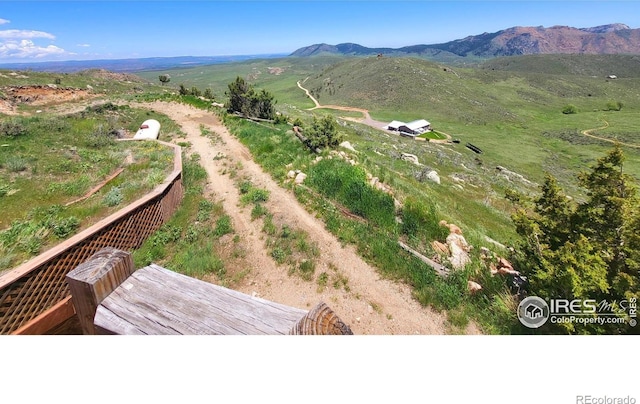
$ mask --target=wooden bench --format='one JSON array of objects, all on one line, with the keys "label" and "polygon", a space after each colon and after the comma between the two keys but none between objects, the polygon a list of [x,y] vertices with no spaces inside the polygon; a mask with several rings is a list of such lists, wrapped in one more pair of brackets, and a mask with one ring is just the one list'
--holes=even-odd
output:
[{"label": "wooden bench", "polygon": [[269,301],[173,272],[153,264],[135,271],[130,253],[112,248],[105,248],[67,274],[67,281],[70,287],[74,306],[79,318],[84,334],[155,335],[179,334],[186,335],[272,335],[295,334],[327,334],[348,335],[352,333],[349,327],[341,321],[329,307],[322,303],[308,311]]}]

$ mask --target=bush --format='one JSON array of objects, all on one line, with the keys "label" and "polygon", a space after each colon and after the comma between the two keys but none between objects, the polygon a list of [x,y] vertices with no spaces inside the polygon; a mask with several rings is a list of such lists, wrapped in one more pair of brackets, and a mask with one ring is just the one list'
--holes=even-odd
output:
[{"label": "bush", "polygon": [[562,110],[562,113],[565,114],[576,114],[577,112],[577,108],[575,105],[569,104],[565,106],[564,106]]},{"label": "bush", "polygon": [[216,222],[216,226],[214,232],[215,235],[219,237],[233,232],[233,229],[231,221],[231,217],[228,215],[224,215],[219,218]]},{"label": "bush", "polygon": [[113,187],[105,196],[103,199],[103,202],[106,206],[111,207],[119,205],[123,200],[124,198],[121,189],[118,187]]},{"label": "bush", "polygon": [[619,111],[622,109],[623,105],[623,103],[619,101],[611,101],[609,102],[608,102],[605,110],[608,111]]},{"label": "bush", "polygon": [[334,148],[338,146],[343,140],[343,136],[338,131],[337,123],[331,115],[325,115],[321,120],[314,116],[311,126],[307,129],[305,131],[304,135],[307,137],[310,147],[315,148],[321,148],[325,147]]},{"label": "bush", "polygon": [[21,121],[15,119],[12,119],[0,122],[0,137],[14,138],[22,136],[27,134],[27,130],[25,126]]},{"label": "bush", "polygon": [[77,218],[72,216],[67,218],[55,220],[50,223],[49,225],[53,232],[56,237],[60,239],[65,239],[72,234],[79,228],[80,222]]},{"label": "bush", "polygon": [[11,156],[5,163],[6,168],[11,172],[18,172],[25,171],[28,167],[27,161],[25,159],[18,156]]}]

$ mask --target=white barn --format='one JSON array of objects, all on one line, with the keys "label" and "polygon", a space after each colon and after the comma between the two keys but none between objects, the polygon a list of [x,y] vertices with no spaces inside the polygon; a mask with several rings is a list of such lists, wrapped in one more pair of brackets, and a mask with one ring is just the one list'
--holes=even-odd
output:
[{"label": "white barn", "polygon": [[431,127],[429,122],[423,119],[421,119],[406,123],[395,120],[391,122],[383,128],[392,131],[397,131],[404,135],[408,135],[413,136],[418,135],[431,130]]},{"label": "white barn", "polygon": [[401,125],[398,129],[399,131],[410,134],[415,135],[421,134],[430,130],[430,123],[424,119],[420,119]]},{"label": "white barn", "polygon": [[405,123],[404,122],[393,120],[395,121],[390,122],[385,128],[385,129],[393,131],[398,131],[400,126],[405,125]]}]

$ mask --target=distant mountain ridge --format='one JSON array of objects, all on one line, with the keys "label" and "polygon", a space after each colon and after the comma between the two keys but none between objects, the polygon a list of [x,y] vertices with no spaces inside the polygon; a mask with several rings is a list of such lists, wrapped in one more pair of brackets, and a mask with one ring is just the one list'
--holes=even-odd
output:
[{"label": "distant mountain ridge", "polygon": [[434,56],[440,54],[462,57],[490,58],[505,56],[564,53],[569,54],[640,54],[640,29],[632,29],[624,24],[617,23],[587,28],[577,28],[566,26],[540,27],[513,27],[493,33],[484,33],[440,44],[426,45],[416,45],[399,48],[369,48],[353,43],[345,43],[336,45],[316,44],[301,48],[293,52],[290,56],[311,56],[324,53],[351,55],[363,55],[386,54],[391,55],[414,54],[421,56]]},{"label": "distant mountain ridge", "polygon": [[161,70],[170,69],[178,67],[191,67],[216,64],[236,62],[240,62],[253,59],[262,59],[283,57],[287,54],[265,54],[263,55],[241,55],[219,56],[191,56],[169,57],[160,57],[129,59],[83,60],[38,62],[22,63],[0,63],[0,69],[31,70],[49,72],[70,73],[88,69],[103,69],[115,72],[122,72],[133,73],[143,71]]}]

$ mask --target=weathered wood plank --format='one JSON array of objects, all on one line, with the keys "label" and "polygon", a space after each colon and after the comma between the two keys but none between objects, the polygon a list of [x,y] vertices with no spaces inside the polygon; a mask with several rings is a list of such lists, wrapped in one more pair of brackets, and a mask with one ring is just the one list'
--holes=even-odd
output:
[{"label": "weathered wood plank", "polygon": [[308,311],[258,298],[179,274],[153,264],[136,271],[107,297],[101,303],[97,309],[94,322],[98,332],[121,334],[151,334],[155,335],[174,334],[233,335],[262,335],[287,334]]},{"label": "weathered wood plank", "polygon": [[135,269],[132,258],[130,253],[112,248],[104,248],[96,253],[85,262],[68,273],[66,277],[72,296],[72,300],[84,334],[94,335],[96,332],[93,322],[98,305],[115,289],[133,273]]},{"label": "weathered wood plank", "polygon": [[439,275],[444,277],[448,276],[448,268],[432,260],[413,249],[401,241],[398,241],[399,246],[433,268]]}]

